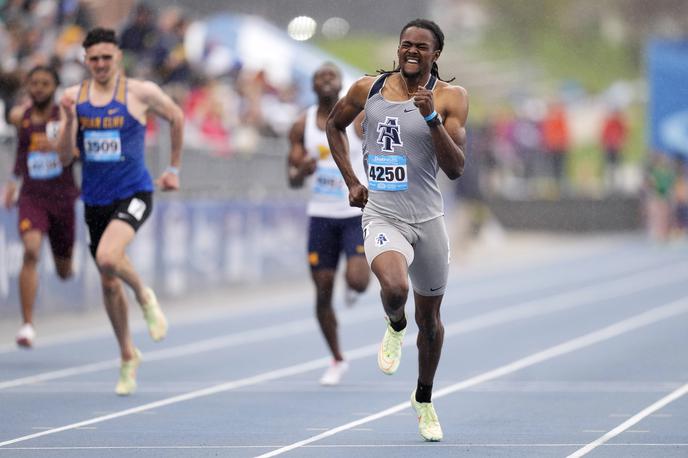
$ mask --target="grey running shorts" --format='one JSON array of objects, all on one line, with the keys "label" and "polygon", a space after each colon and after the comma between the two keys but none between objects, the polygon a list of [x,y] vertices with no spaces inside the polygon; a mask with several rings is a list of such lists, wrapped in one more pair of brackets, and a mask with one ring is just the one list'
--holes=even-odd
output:
[{"label": "grey running shorts", "polygon": [[396,251],[400,253],[406,258],[413,290],[423,296],[436,296],[443,295],[446,288],[450,257],[449,241],[443,216],[421,223],[411,224],[374,214],[364,213],[362,220],[365,252],[368,263],[371,264],[377,255],[389,251]]}]

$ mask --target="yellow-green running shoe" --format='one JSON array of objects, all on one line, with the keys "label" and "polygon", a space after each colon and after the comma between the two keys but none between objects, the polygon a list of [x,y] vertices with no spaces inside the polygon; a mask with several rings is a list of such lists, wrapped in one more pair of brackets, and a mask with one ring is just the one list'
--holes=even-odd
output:
[{"label": "yellow-green running shoe", "polygon": [[156,342],[161,340],[167,335],[168,324],[165,316],[161,310],[155,294],[151,288],[145,288],[144,293],[148,299],[146,303],[142,304],[142,308],[151,338]]},{"label": "yellow-green running shoe", "polygon": [[142,356],[139,350],[135,348],[134,357],[130,360],[126,361],[122,360],[120,370],[119,379],[115,389],[116,395],[125,396],[129,395],[135,391],[137,386],[136,377],[137,369],[141,363]]},{"label": "yellow-green running shoe", "polygon": [[398,332],[391,327],[388,316],[386,317],[387,323],[387,328],[378,352],[378,365],[382,372],[388,375],[394,374],[397,370],[399,366],[401,358],[401,351],[406,328]]},{"label": "yellow-green running shoe", "polygon": [[414,390],[411,396],[411,404],[416,412],[418,418],[420,435],[427,441],[441,441],[443,437],[442,429],[432,402],[428,403],[421,403],[416,401],[416,391]]}]

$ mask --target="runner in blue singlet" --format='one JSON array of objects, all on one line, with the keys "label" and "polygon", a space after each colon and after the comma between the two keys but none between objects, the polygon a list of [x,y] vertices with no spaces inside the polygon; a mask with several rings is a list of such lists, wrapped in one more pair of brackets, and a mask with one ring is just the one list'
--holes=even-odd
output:
[{"label": "runner in blue singlet", "polygon": [[166,336],[167,322],[152,289],[144,285],[125,252],[138,230],[151,213],[153,184],[144,162],[144,140],[147,115],[153,113],[169,121],[171,145],[170,165],[156,182],[163,191],[178,190],[183,136],[183,112],[155,83],[126,78],[119,70],[122,56],[114,30],[96,28],[88,33],[83,44],[85,51],[85,61],[92,78],[66,90],[61,102],[64,114],[58,144],[58,152],[66,157],[78,149],[82,164],[82,197],[85,204],[85,218],[89,230],[91,251],[100,272],[105,306],[120,348],[121,359],[120,376],[115,390],[118,395],[128,395],[136,389],[136,371],[141,359],[140,352],[135,348],[128,328],[127,303],[123,288],[123,282],[132,289],[145,317],[151,337],[157,342]]}]

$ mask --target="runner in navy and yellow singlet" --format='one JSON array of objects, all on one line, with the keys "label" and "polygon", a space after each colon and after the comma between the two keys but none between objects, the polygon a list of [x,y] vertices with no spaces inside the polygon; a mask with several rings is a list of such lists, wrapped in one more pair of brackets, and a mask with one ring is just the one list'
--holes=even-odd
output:
[{"label": "runner in navy and yellow singlet", "polygon": [[100,272],[105,306],[119,344],[122,361],[119,380],[115,390],[118,395],[128,395],[136,389],[136,371],[142,357],[134,345],[128,328],[127,303],[123,288],[123,281],[132,289],[145,317],[151,337],[157,342],[166,336],[167,321],[151,288],[145,286],[124,251],[134,238],[137,231],[151,213],[154,185],[144,161],[145,147],[144,143],[146,120],[149,113],[153,113],[169,121],[171,146],[170,166],[162,173],[157,183],[163,191],[178,190],[183,136],[183,112],[155,83],[126,78],[120,70],[122,55],[114,30],[98,28],[89,32],[84,41],[85,59],[91,78],[67,89],[61,101],[64,114],[58,143],[60,155],[69,156],[77,147],[82,163],[82,196],[85,206],[85,219],[89,230],[91,251]]},{"label": "runner in navy and yellow singlet", "polygon": [[[389,322],[378,353],[378,367],[391,376],[399,366],[403,338],[406,328],[405,305],[408,297],[410,276],[415,302],[415,319],[419,329],[417,341],[419,372],[417,387],[411,397],[411,404],[418,414],[420,434],[427,441],[441,441],[443,433],[431,399],[432,385],[442,349],[444,330],[440,317],[440,307],[448,279],[449,243],[445,226],[443,202],[437,179],[440,168],[451,180],[462,175],[464,166],[465,125],[468,113],[468,97],[464,88],[441,81],[436,62],[444,47],[444,34],[434,22],[422,18],[407,23],[401,31],[397,53],[398,68],[375,77],[364,77],[357,81],[333,109],[326,125],[332,153],[348,186],[351,206],[364,207],[363,224],[366,256],[381,286],[381,298]],[[365,114],[364,156],[368,175],[368,187],[360,182],[350,165],[344,130],[363,110]]]},{"label": "runner in navy and yellow singlet", "polygon": [[[333,357],[332,363],[320,379],[321,385],[337,385],[349,367],[340,349],[337,330],[337,321],[332,302],[336,269],[342,252],[346,257],[345,279],[346,283],[345,300],[349,305],[358,293],[363,292],[367,287],[370,275],[364,252],[360,210],[349,206],[347,188],[330,152],[325,131],[325,122],[342,89],[341,71],[331,63],[326,63],[317,69],[313,76],[313,89],[319,101],[299,116],[290,131],[289,182],[292,187],[301,187],[306,177],[312,175],[310,198],[307,210],[309,218],[308,255],[312,278],[316,289],[316,315],[320,328]],[[359,134],[352,125],[347,131],[352,165],[360,181],[366,182]]]},{"label": "runner in navy and yellow singlet", "polygon": [[24,347],[32,347],[35,336],[33,321],[33,308],[37,293],[39,277],[37,269],[43,237],[48,236],[58,277],[64,280],[72,277],[72,255],[75,238],[75,201],[79,193],[72,174],[73,155],[61,161],[54,144],[59,126],[60,110],[54,99],[59,80],[56,72],[52,67],[38,66],[30,70],[27,76],[29,103],[14,107],[10,113],[10,121],[17,127],[18,139],[16,158],[12,176],[6,186],[3,200],[6,208],[10,208],[14,203],[17,187],[21,183],[18,200],[19,230],[24,249],[23,262],[19,277],[19,289],[23,323],[16,336],[17,345]]}]

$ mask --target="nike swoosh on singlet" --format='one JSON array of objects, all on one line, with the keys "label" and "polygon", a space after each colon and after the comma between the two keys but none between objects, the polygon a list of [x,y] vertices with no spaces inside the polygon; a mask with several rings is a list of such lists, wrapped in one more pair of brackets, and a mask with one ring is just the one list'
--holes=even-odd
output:
[{"label": "nike swoosh on singlet", "polygon": [[412,109],[404,109],[405,114],[406,113],[411,112],[416,110],[418,108],[414,108]]}]

